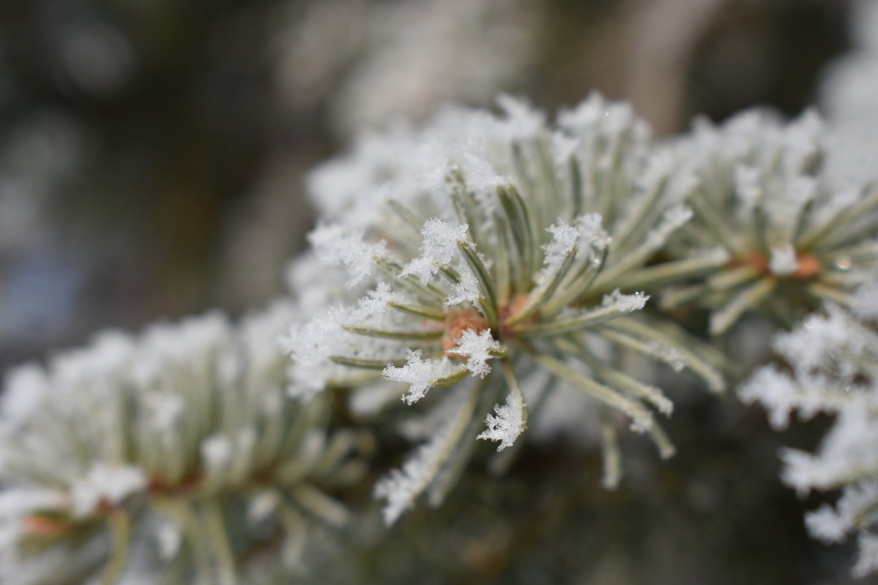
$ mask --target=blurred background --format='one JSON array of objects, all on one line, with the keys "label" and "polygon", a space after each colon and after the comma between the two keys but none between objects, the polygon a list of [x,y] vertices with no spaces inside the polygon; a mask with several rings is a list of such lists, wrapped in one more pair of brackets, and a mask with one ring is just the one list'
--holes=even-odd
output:
[{"label": "blurred background", "polygon": [[282,292],[282,266],[302,245],[311,220],[302,195],[302,175],[317,162],[343,150],[358,131],[383,127],[396,118],[423,120],[444,100],[489,106],[498,90],[524,95],[548,110],[575,104],[592,90],[632,102],[662,136],[684,129],[695,112],[719,119],[751,105],[768,104],[790,115],[813,103],[823,68],[849,48],[849,4],[841,0],[269,0],[199,2],[195,0],[6,0],[0,4],[0,368],[82,340],[103,327],[130,328],[219,305],[235,313]]},{"label": "blurred background", "polygon": [[[522,95],[549,111],[575,104],[593,90],[631,102],[662,137],[684,130],[695,113],[719,120],[747,107],[764,104],[792,116],[818,101],[825,72],[856,49],[856,4],[842,0],[211,0],[6,0],[0,3],[0,369],[86,340],[96,329],[134,327],[219,306],[236,315],[283,292],[283,265],[303,246],[312,218],[303,194],[303,177],[314,164],[344,150],[359,132],[382,128],[397,119],[424,120],[445,100],[489,107],[498,91]],[[761,415],[746,412],[730,398],[724,403],[697,402],[671,431],[682,453],[667,468],[641,470],[648,483],[628,480],[619,492],[603,493],[593,476],[584,481],[571,470],[596,465],[593,455],[555,453],[551,444],[521,465],[506,485],[475,483],[450,502],[443,541],[423,542],[405,531],[427,520],[417,514],[395,537],[409,561],[451,577],[434,582],[542,582],[628,583],[844,583],[851,549],[835,550],[810,541],[801,526],[803,504],[777,480],[776,449],[795,440],[767,434]],[[486,500],[508,510],[505,523],[550,522],[531,539],[509,541],[503,526],[488,521],[473,528]],[[368,535],[353,535],[372,570],[395,566],[374,582],[411,582],[397,553],[367,547]],[[673,516],[679,532],[639,533],[641,525],[660,525]],[[535,573],[508,577],[516,556],[529,559]],[[529,471],[548,479],[535,491],[526,488]],[[671,551],[692,550],[685,568]],[[553,493],[552,481],[576,488]],[[634,553],[640,565],[625,562]]]}]

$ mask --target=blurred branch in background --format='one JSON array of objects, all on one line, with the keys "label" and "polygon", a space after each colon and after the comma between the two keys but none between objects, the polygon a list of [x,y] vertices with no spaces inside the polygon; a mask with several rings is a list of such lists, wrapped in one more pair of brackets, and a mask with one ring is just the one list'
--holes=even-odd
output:
[{"label": "blurred branch in background", "polygon": [[729,0],[660,0],[652,2],[640,2],[631,7],[637,14],[630,19],[634,32],[633,53],[628,73],[627,92],[636,111],[652,122],[653,127],[659,134],[666,135],[680,129],[687,119],[684,113],[687,85],[695,49]]},{"label": "blurred branch in background", "polygon": [[[216,254],[230,201],[246,192],[255,164],[269,149],[263,129],[274,118],[265,105],[268,98],[261,34],[267,3],[249,3],[246,9],[222,2],[204,10],[183,2],[38,2],[6,2],[0,9],[0,56],[3,89],[0,105],[0,151],[4,154],[2,200],[5,242],[18,231],[22,235],[15,246],[4,245],[0,360],[4,363],[80,340],[93,329],[109,325],[132,327],[164,315],[180,315],[216,302],[213,281]],[[39,324],[27,315],[40,312]]]}]

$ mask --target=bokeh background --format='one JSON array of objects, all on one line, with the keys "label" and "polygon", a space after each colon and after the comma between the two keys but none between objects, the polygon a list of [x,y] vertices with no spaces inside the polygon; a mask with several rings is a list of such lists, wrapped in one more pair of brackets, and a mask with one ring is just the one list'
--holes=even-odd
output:
[{"label": "bokeh background", "polygon": [[[490,107],[497,91],[520,94],[549,111],[575,104],[593,90],[631,102],[662,137],[684,130],[696,113],[719,121],[745,108],[763,104],[791,116],[820,101],[822,83],[831,67],[852,50],[857,11],[845,0],[212,0],[5,0],[0,3],[0,369],[83,341],[105,327],[131,328],[220,306],[234,315],[283,293],[285,263],[303,246],[312,218],[303,193],[303,176],[318,162],[344,150],[359,133],[389,126],[397,120],[423,120],[447,100]],[[682,454],[662,470],[647,465],[617,492],[607,493],[577,469],[596,466],[596,454],[572,453],[550,443],[527,455],[507,483],[469,481],[448,504],[441,540],[425,541],[416,527],[438,521],[418,513],[390,538],[409,560],[401,561],[393,546],[369,547],[370,533],[350,535],[361,554],[352,565],[373,569],[376,583],[412,582],[404,567],[416,564],[433,571],[437,582],[578,583],[843,583],[852,547],[831,549],[810,541],[801,525],[803,504],[777,480],[776,449],[782,444],[813,445],[824,421],[782,440],[767,432],[762,416],[735,404],[733,399],[689,404],[670,430]],[[533,574],[510,573],[509,566],[526,557]],[[322,582],[352,582],[342,566]]]},{"label": "bokeh background", "polygon": [[791,115],[814,102],[823,68],[849,48],[848,3],[842,0],[256,0],[246,2],[177,0],[6,0],[0,4],[0,368],[85,339],[98,328],[133,328],[159,318],[172,318],[218,305],[235,313],[281,293],[283,265],[302,245],[311,220],[302,196],[302,177],[313,164],[344,149],[360,130],[385,127],[397,118],[423,120],[444,100],[489,106],[498,90],[524,95],[549,111],[576,103],[592,90],[627,100],[664,135],[684,129],[695,112],[719,120],[742,108],[765,103]]}]

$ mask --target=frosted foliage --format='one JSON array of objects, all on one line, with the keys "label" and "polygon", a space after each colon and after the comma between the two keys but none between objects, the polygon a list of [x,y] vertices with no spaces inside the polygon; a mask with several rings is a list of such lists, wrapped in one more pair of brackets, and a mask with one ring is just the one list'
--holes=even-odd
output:
[{"label": "frosted foliage", "polygon": [[559,222],[546,229],[551,235],[551,241],[543,246],[544,260],[544,267],[537,277],[537,282],[541,283],[547,281],[557,273],[566,257],[575,250],[586,259],[590,258],[594,253],[604,251],[612,240],[608,234],[601,227],[602,217],[598,214],[587,214],[577,218],[572,226]]},{"label": "frosted foliage", "polygon": [[801,390],[788,376],[771,367],[767,367],[760,370],[744,384],[738,390],[739,397],[744,401],[749,403],[759,400],[768,411],[770,424],[776,429],[781,430],[787,428],[792,412],[799,408],[803,412],[803,416],[813,416],[820,407],[821,403],[817,397],[810,397],[806,392]]},{"label": "frosted foliage", "polygon": [[[372,464],[380,461],[387,429],[416,445],[401,466],[377,481],[374,495],[384,500],[383,520],[391,525],[426,492],[435,506],[478,458],[476,438],[497,443],[490,465],[509,463],[527,427],[603,447],[605,487],[615,488],[625,467],[653,476],[652,464],[622,465],[622,445],[651,439],[663,459],[675,452],[655,413],[670,415],[675,406],[657,385],[675,373],[653,367],[659,361],[687,371],[715,391],[723,388],[726,359],[716,348],[754,344],[762,331],[705,342],[679,326],[709,323],[710,334],[725,335],[747,314],[747,324],[803,320],[793,331],[776,334],[772,346],[778,359],[752,372],[737,394],[747,403],[761,403],[774,429],[821,414],[829,429],[815,449],[781,449],[781,480],[802,496],[819,489],[835,499],[806,514],[810,534],[828,543],[858,540],[860,550],[852,572],[859,576],[878,571],[878,190],[849,182],[854,166],[876,159],[878,9],[857,2],[860,53],[835,73],[838,91],[830,101],[839,148],[829,148],[825,123],[811,110],[789,123],[766,111],[745,112],[720,125],[697,121],[690,134],[665,142],[652,141],[648,125],[626,104],[610,103],[596,94],[553,119],[523,99],[500,94],[492,111],[435,105],[450,96],[471,104],[514,82],[535,47],[529,8],[520,0],[320,1],[306,11],[292,68],[302,71],[298,107],[323,103],[344,135],[361,128],[387,128],[359,136],[345,155],[323,164],[306,179],[319,218],[308,255],[294,262],[289,278],[292,298],[233,323],[220,313],[154,326],[137,336],[107,331],[86,347],[10,371],[0,396],[0,583],[240,583],[238,567],[257,559],[254,569],[271,571],[273,561],[305,575],[301,564],[315,522],[340,525],[349,512],[328,494],[346,494],[354,499]],[[339,25],[350,33],[336,43],[320,32]],[[399,113],[430,119],[422,126],[392,120]],[[377,455],[371,462],[351,457],[354,450]],[[645,308],[659,294],[662,306]]]},{"label": "frosted foliage", "polygon": [[580,234],[578,230],[571,226],[559,223],[549,227],[547,231],[551,232],[552,238],[550,243],[543,246],[546,269],[550,273],[556,271],[561,262],[574,248],[580,238]]},{"label": "frosted foliage", "polygon": [[[314,251],[310,250],[289,263],[286,268],[285,277],[286,288],[295,297],[295,310],[305,315],[311,315],[318,314],[348,299],[351,289],[346,271],[343,267],[335,268],[329,268],[319,260]],[[287,325],[296,318],[292,314],[287,320]],[[320,282],[321,286],[314,286],[314,282]]]},{"label": "frosted foliage", "polygon": [[576,219],[575,226],[579,233],[581,238],[581,242],[584,248],[590,248],[597,252],[603,251],[611,244],[612,240],[611,236],[602,228],[602,218],[600,214],[588,214],[580,216]]},{"label": "frosted foliage", "polygon": [[857,315],[830,305],[824,313],[810,316],[793,332],[777,335],[773,345],[788,363],[788,370],[772,365],[759,370],[738,391],[744,401],[760,401],[768,410],[772,424],[780,429],[786,426],[791,413],[797,411],[803,419],[822,411],[836,416],[834,423],[815,453],[791,449],[782,450],[782,480],[803,495],[812,490],[842,490],[842,496],[834,506],[825,505],[807,515],[806,524],[813,537],[829,542],[840,542],[855,534],[859,534],[860,554],[852,573],[859,576],[878,569],[875,547],[870,548],[878,522],[873,512],[878,504],[878,334],[865,323],[859,321]]},{"label": "frosted foliage", "polygon": [[250,501],[248,505],[247,515],[248,521],[255,524],[267,518],[276,511],[281,501],[279,494],[275,491],[267,491],[254,496]]},{"label": "frosted foliage", "polygon": [[288,388],[291,396],[308,397],[322,390],[334,374],[331,358],[354,350],[361,357],[384,359],[388,357],[382,347],[374,344],[362,343],[360,337],[348,331],[346,327],[369,327],[382,322],[390,303],[405,300],[401,295],[390,290],[386,284],[381,284],[360,299],[355,306],[331,308],[324,316],[305,323],[294,323],[287,334],[279,338],[281,348],[291,355],[296,367],[292,371],[293,385]]},{"label": "frosted foliage", "polygon": [[846,362],[842,356],[848,353],[861,356],[876,355],[878,336],[863,326],[837,307],[829,306],[825,315],[811,315],[804,320],[802,326],[793,332],[779,334],[773,344],[774,349],[786,359],[799,373],[800,377],[821,368],[839,368],[834,373],[849,377],[855,372],[851,369],[854,364]]},{"label": "frosted foliage", "polygon": [[[693,211],[666,186],[675,179],[676,159],[650,142],[648,127],[625,105],[611,104],[596,94],[554,122],[523,100],[501,94],[496,113],[457,107],[444,107],[422,129],[398,125],[385,134],[362,137],[349,153],[312,172],[308,191],[324,216],[370,242],[386,242],[387,255],[377,260],[363,282],[387,293],[380,309],[366,315],[357,290],[333,308],[316,311],[307,322],[295,324],[283,342],[293,359],[290,374],[294,396],[316,396],[325,388],[351,388],[353,408],[375,413],[388,408],[387,398],[395,385],[405,404],[421,403],[401,426],[408,439],[432,439],[443,396],[422,400],[434,386],[469,392],[470,410],[460,415],[457,434],[487,421],[484,437],[507,447],[524,428],[526,400],[513,393],[492,411],[485,394],[500,394],[507,382],[540,370],[571,391],[585,393],[633,422],[632,428],[653,440],[664,455],[673,449],[654,419],[652,409],[668,414],[673,406],[659,389],[635,378],[649,372],[628,367],[627,352],[670,364],[675,369],[687,367],[714,387],[722,387],[716,361],[701,357],[709,354],[689,351],[674,328],[651,327],[639,313],[650,297],[645,291],[660,268],[651,264],[671,236],[691,220]],[[399,471],[400,490],[387,489],[389,517],[394,519],[431,480],[418,475],[464,464],[471,447],[435,451],[435,465]],[[324,235],[321,227],[311,240],[329,239],[329,260],[343,265],[350,251],[342,229]],[[730,257],[716,244],[686,259],[684,263],[711,268],[723,265]],[[491,375],[499,358],[513,369],[503,376]],[[610,454],[617,450],[615,433],[604,433]],[[606,340],[607,352],[595,351],[591,337]],[[303,286],[320,291],[322,279],[315,277]],[[334,283],[326,294],[338,294]],[[698,271],[684,270],[687,279]]]},{"label": "frosted foliage", "polygon": [[343,218],[349,227],[361,227],[374,217],[376,205],[384,203],[390,194],[405,187],[417,190],[418,183],[408,176],[419,167],[420,158],[411,155],[419,152],[417,138],[411,129],[400,126],[391,133],[380,136],[367,134],[361,136],[355,141],[349,156],[328,162],[311,171],[307,177],[307,185],[311,200],[324,220],[335,222]]},{"label": "frosted foliage", "polygon": [[594,253],[602,253],[613,240],[601,226],[601,216],[596,213],[579,216],[571,226],[560,221],[547,229],[552,238],[548,243],[543,245],[543,268],[537,276],[536,281],[541,284],[549,281],[556,276],[566,258],[575,251],[581,261],[586,261],[594,257]]},{"label": "frosted foliage", "polygon": [[294,360],[299,364],[306,367],[318,365],[328,359],[334,349],[332,343],[336,335],[343,335],[343,330],[340,322],[347,314],[342,311],[333,311],[327,317],[309,322],[303,326],[293,325],[288,335],[281,339],[282,346],[290,352]]},{"label": "frosted foliage", "polygon": [[852,410],[845,410],[837,417],[837,423],[825,437],[818,454],[814,456],[801,452],[791,450],[786,453],[785,460],[787,464],[783,473],[786,482],[800,490],[806,490],[812,487],[820,489],[828,489],[847,482],[849,477],[869,477],[878,474],[878,431],[875,427],[875,416]]},{"label": "frosted foliage", "polygon": [[859,183],[852,191],[834,180],[826,165],[832,156],[823,122],[812,109],[787,124],[770,112],[755,110],[736,115],[718,127],[700,119],[691,135],[667,147],[676,159],[677,172],[691,179],[670,181],[668,188],[694,212],[693,218],[671,236],[666,247],[673,259],[684,260],[720,246],[728,253],[730,263],[716,266],[722,277],[706,279],[686,289],[666,294],[663,305],[669,309],[684,305],[696,305],[711,311],[711,334],[724,336],[744,315],[761,312],[781,323],[800,318],[827,302],[846,303],[856,282],[878,262],[878,244],[868,241],[878,229],[878,198],[874,190]]},{"label": "frosted foliage", "polygon": [[392,525],[404,511],[412,506],[415,500],[427,487],[435,477],[444,460],[448,455],[449,439],[454,437],[456,429],[456,420],[452,419],[436,432],[429,441],[420,447],[406,460],[401,469],[393,470],[376,484],[374,492],[376,496],[387,501],[382,513],[386,525]]},{"label": "frosted foliage", "polygon": [[171,432],[182,415],[185,406],[185,402],[180,396],[157,393],[146,393],[144,397],[144,405],[147,412],[147,420],[158,430],[164,432]]},{"label": "frosted foliage", "polygon": [[427,445],[416,452],[414,456],[406,462],[400,470],[396,470],[376,484],[375,497],[387,499],[387,504],[382,512],[385,524],[393,524],[405,510],[412,506],[415,499],[430,481],[433,471],[431,461],[437,457],[437,446]]},{"label": "frosted foliage", "polygon": [[[223,514],[255,485],[278,483],[277,470],[296,460],[295,475],[286,471],[284,487],[290,491],[301,481],[333,486],[339,461],[347,457],[350,448],[341,443],[332,453],[306,453],[302,443],[305,430],[320,435],[320,403],[298,404],[282,397],[288,360],[277,348],[276,337],[294,314],[287,302],[278,302],[263,312],[250,313],[236,326],[217,313],[152,326],[140,335],[102,334],[88,347],[59,354],[43,368],[32,366],[6,378],[5,397],[14,396],[29,388],[39,388],[23,407],[18,399],[0,404],[0,541],[0,582],[9,583],[90,582],[112,557],[125,560],[118,568],[125,582],[137,574],[144,540],[158,543],[160,556],[150,555],[150,571],[162,572],[165,564],[182,563],[190,582],[220,582],[215,574],[202,575],[204,567],[190,567],[183,552],[194,545],[185,519],[170,511],[189,505],[191,495],[197,492],[200,505]],[[242,529],[231,546],[250,548],[264,540],[264,532]],[[119,529],[136,536],[126,554],[115,537]],[[272,531],[283,541],[287,530],[271,518]],[[35,552],[30,544],[37,535],[42,548]],[[372,311],[366,298],[363,311]]]},{"label": "frosted foliage", "polygon": [[645,349],[645,353],[656,358],[664,362],[668,365],[675,371],[682,371],[686,366],[686,360],[683,353],[675,347],[666,343],[659,341],[654,341],[649,343]]}]

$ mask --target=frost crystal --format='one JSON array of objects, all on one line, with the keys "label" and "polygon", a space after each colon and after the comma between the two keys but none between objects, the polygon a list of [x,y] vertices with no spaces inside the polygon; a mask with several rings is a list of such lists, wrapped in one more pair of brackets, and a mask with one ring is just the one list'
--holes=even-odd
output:
[{"label": "frost crystal", "polygon": [[460,373],[462,369],[446,357],[439,359],[422,359],[422,350],[408,350],[405,366],[400,367],[388,366],[383,370],[384,377],[391,381],[409,384],[409,393],[402,398],[408,404],[412,404],[425,396],[428,390],[440,381]]},{"label": "frost crystal", "polygon": [[547,272],[554,272],[558,267],[565,256],[571,252],[580,239],[580,232],[572,226],[566,225],[562,223],[558,223],[546,229],[552,236],[551,242],[543,246],[545,256],[544,261]]},{"label": "frost crystal", "polygon": [[806,526],[810,534],[816,538],[828,543],[839,543],[846,539],[849,526],[849,521],[836,512],[831,506],[824,504],[818,510],[811,512],[806,515]]},{"label": "frost crystal", "polygon": [[459,339],[455,340],[455,346],[451,353],[458,356],[465,358],[466,368],[474,376],[484,378],[492,369],[487,363],[502,350],[501,344],[493,338],[490,330],[485,330],[477,333],[471,329],[466,329]]},{"label": "frost crystal", "polygon": [[370,275],[373,268],[374,259],[383,257],[387,255],[385,242],[369,243],[364,242],[364,234],[362,230],[351,230],[341,224],[320,226],[309,235],[309,240],[318,258],[327,265],[343,265],[348,269],[349,277],[349,285],[353,286],[361,282]]},{"label": "frost crystal", "polygon": [[604,296],[601,303],[603,307],[612,308],[620,312],[629,312],[643,309],[650,297],[642,292],[630,294],[623,294],[617,289],[611,293]]},{"label": "frost crystal", "polygon": [[462,304],[476,304],[481,296],[481,291],[479,287],[479,283],[475,276],[469,271],[463,271],[460,276],[460,281],[454,285],[451,293],[445,302],[445,306],[450,306]]},{"label": "frost crystal", "polygon": [[604,250],[612,243],[612,237],[602,228],[602,215],[593,213],[580,216],[576,219],[575,224],[576,228],[580,234],[582,243],[584,248],[591,248],[595,251],[599,252]]},{"label": "frost crystal", "polygon": [[418,276],[422,284],[426,284],[438,271],[451,263],[453,257],[457,251],[457,243],[466,241],[468,225],[462,225],[455,227],[440,219],[432,218],[425,222],[422,232],[423,240],[421,251],[421,255],[414,259],[403,269],[401,276],[414,275]]},{"label": "frost crystal", "polygon": [[486,419],[487,430],[479,434],[477,438],[501,442],[496,449],[500,451],[513,445],[515,440],[526,428],[524,416],[524,403],[523,396],[518,392],[511,392],[504,405],[494,405],[496,416],[489,414]]}]

